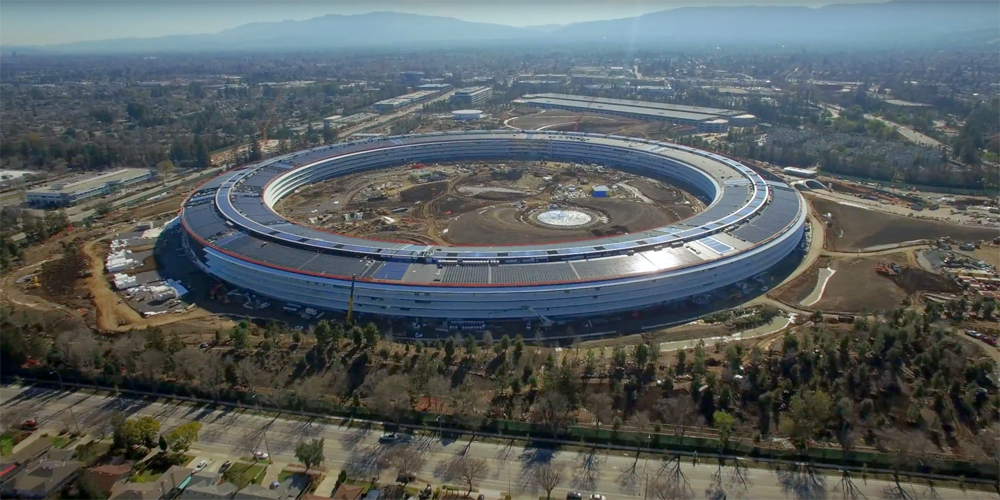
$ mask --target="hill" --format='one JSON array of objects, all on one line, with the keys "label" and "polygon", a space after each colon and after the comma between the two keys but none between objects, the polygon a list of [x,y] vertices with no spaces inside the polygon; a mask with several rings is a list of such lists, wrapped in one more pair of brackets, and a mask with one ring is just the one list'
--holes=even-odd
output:
[{"label": "hill", "polygon": [[465,21],[446,17],[384,12],[355,15],[329,15],[301,21],[257,22],[210,34],[90,41],[47,46],[8,46],[3,49],[23,53],[61,53],[66,54],[322,50],[348,48],[430,47],[455,44],[476,45],[522,44],[575,45],[582,43],[639,48],[713,46],[770,47],[781,45],[791,48],[831,47],[838,48],[906,48],[958,46],[970,47],[983,46],[1000,36],[1000,2],[954,1],[898,1],[876,4],[836,4],[817,8],[786,6],[763,7],[743,6],[689,7],[656,12],[636,17],[570,24],[521,27]]}]

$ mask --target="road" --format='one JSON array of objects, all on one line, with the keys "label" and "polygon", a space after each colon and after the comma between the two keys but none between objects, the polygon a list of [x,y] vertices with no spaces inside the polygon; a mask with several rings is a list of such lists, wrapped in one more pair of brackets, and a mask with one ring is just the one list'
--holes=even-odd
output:
[{"label": "road", "polygon": [[[911,128],[872,114],[865,114],[864,118],[868,120],[876,120],[896,129],[904,138],[916,144],[921,145],[938,148],[946,145],[929,136],[921,133]],[[839,106],[820,102],[820,106],[831,112],[834,118],[838,118],[843,109]]]},{"label": "road", "polygon": [[944,144],[934,139],[911,128],[888,120],[881,117],[865,113],[864,117],[869,120],[874,120],[879,121],[891,127],[896,128],[898,133],[906,139],[916,144],[930,147],[941,148]]},{"label": "road", "polygon": [[[257,449],[269,449],[273,460],[277,466],[294,462],[294,446],[302,440],[324,437],[325,465],[331,476],[343,468],[358,477],[373,477],[382,472],[381,480],[386,481],[395,476],[376,466],[380,458],[393,447],[379,443],[380,430],[357,423],[352,427],[328,421],[310,421],[268,416],[243,409],[218,409],[184,403],[138,401],[80,392],[65,392],[37,387],[5,386],[0,389],[0,402],[5,412],[24,410],[25,415],[39,419],[40,433],[74,425],[66,409],[72,405],[74,416],[85,433],[107,421],[112,412],[121,411],[131,416],[153,416],[161,422],[161,432],[195,419],[203,425],[198,441],[191,449],[196,461],[210,461],[209,470],[215,470],[222,461],[243,457]],[[532,468],[547,461],[565,466],[562,483],[553,492],[553,498],[563,498],[570,489],[586,493],[599,492],[611,500],[630,500],[643,496],[646,477],[655,475],[661,464],[657,459],[636,459],[620,451],[610,454],[595,450],[554,451],[508,443],[456,440],[439,436],[416,436],[413,443],[427,458],[417,475],[419,483],[444,484],[461,484],[448,474],[446,466],[461,454],[487,460],[490,473],[477,487],[489,499],[501,498],[502,492],[511,492],[514,499],[537,499],[540,494],[527,478]],[[804,498],[786,491],[774,470],[750,469],[747,474],[751,483],[745,493],[749,498]],[[704,498],[719,468],[712,461],[695,466],[685,462],[683,468],[696,498]],[[995,494],[938,488],[941,499],[996,499]],[[859,481],[857,487],[870,498],[878,498],[890,483],[872,480]],[[731,486],[732,469],[724,467],[721,471],[722,484],[731,499],[740,496],[739,488]],[[839,478],[820,476],[824,491],[833,495]],[[907,485],[918,498],[930,492],[921,485]],[[317,494],[330,495],[330,491],[319,490]]]},{"label": "road", "polygon": [[383,115],[371,121],[363,123],[339,132],[340,137],[349,137],[353,134],[361,131],[385,124],[399,118],[413,113],[421,109],[424,105],[429,104],[450,98],[450,97],[456,90],[452,90],[437,97],[400,110],[390,114]]}]

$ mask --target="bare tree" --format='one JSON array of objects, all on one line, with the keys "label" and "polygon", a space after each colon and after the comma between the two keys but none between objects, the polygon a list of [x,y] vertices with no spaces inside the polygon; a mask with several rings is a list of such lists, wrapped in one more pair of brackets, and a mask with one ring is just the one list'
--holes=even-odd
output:
[{"label": "bare tree", "polygon": [[821,499],[826,497],[826,485],[825,478],[821,475],[809,464],[798,463],[778,469],[777,473],[779,484],[784,492],[788,495],[792,495],[796,500],[808,500]]},{"label": "bare tree", "polygon": [[854,482],[851,473],[846,469],[844,469],[841,474],[841,478],[838,485],[834,489],[835,492],[839,492],[844,500],[866,500],[867,498],[860,490]]},{"label": "bare tree", "polygon": [[471,494],[477,484],[487,477],[488,469],[488,465],[485,459],[468,457],[467,456],[458,462],[457,472],[457,476],[468,488],[467,494]]},{"label": "bare tree", "polygon": [[388,454],[387,460],[389,465],[397,470],[398,477],[404,478],[404,483],[409,482],[414,475],[423,468],[426,458],[423,452],[408,444],[394,449]]},{"label": "bare tree", "polygon": [[408,387],[406,377],[399,375],[393,375],[384,378],[377,383],[372,390],[372,395],[375,409],[383,415],[390,417],[397,422],[403,410],[410,408],[410,399],[404,388]]},{"label": "bare tree", "polygon": [[691,427],[699,423],[698,410],[691,399],[686,397],[673,397],[666,400],[657,408],[660,412],[660,418],[663,422],[673,426],[674,433],[678,438],[683,438],[687,430]]},{"label": "bare tree", "polygon": [[878,434],[880,445],[892,453],[893,457],[893,482],[883,490],[883,497],[889,499],[911,499],[917,497],[910,487],[909,491],[905,486],[901,477],[901,472],[912,468],[916,463],[932,446],[922,432],[909,432],[896,429],[888,429]]},{"label": "bare tree", "polygon": [[642,446],[646,441],[650,423],[648,416],[645,412],[638,412],[629,419],[629,424],[641,434],[641,438],[636,441],[636,448],[633,463],[628,467],[623,469],[618,479],[619,485],[626,491],[635,494],[638,488],[640,475],[638,468],[638,464]]},{"label": "bare tree", "polygon": [[19,427],[27,419],[29,414],[28,410],[14,406],[5,408],[0,413],[0,423],[4,432],[7,432]]},{"label": "bare tree", "polygon": [[558,435],[564,426],[572,422],[572,408],[567,398],[560,393],[554,390],[545,390],[537,398],[533,408],[533,416],[534,420],[549,426],[554,435]]},{"label": "bare tree", "polygon": [[606,393],[601,392],[599,393],[593,393],[588,396],[585,402],[586,408],[594,418],[598,430],[602,424],[610,423],[614,416],[614,412],[613,399]]},{"label": "bare tree", "polygon": [[662,461],[661,466],[652,480],[647,483],[647,496],[652,497],[658,500],[686,500],[692,498],[694,493],[686,476],[681,469],[681,461],[679,456],[675,456],[671,458],[665,457]]},{"label": "bare tree", "polygon": [[564,466],[561,464],[555,464],[550,461],[533,468],[532,479],[533,483],[545,491],[547,500],[551,500],[551,492],[562,482]]}]

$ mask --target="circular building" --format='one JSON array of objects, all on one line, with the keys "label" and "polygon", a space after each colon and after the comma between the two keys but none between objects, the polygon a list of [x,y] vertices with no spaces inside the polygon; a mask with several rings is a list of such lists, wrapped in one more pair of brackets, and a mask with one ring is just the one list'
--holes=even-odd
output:
[{"label": "circular building", "polygon": [[[577,133],[504,130],[438,133],[374,138],[326,146],[281,156],[226,173],[204,185],[184,202],[180,217],[185,251],[200,269],[228,283],[273,298],[315,308],[347,310],[353,286],[355,312],[411,318],[490,321],[596,316],[701,298],[718,289],[763,273],[797,249],[803,237],[807,208],[797,191],[778,181],[766,181],[748,167],[720,155],[683,146],[631,138]],[[503,159],[595,163],[683,186],[709,203],[706,210],[686,220],[640,232],[585,240],[532,245],[444,246],[370,240],[300,226],[277,214],[271,207],[281,198],[306,185],[333,177],[404,164]],[[554,223],[580,223],[584,217],[569,213],[546,216]]]},{"label": "circular building", "polygon": [[457,121],[472,121],[479,120],[482,116],[482,110],[457,110],[452,112],[452,118]]}]

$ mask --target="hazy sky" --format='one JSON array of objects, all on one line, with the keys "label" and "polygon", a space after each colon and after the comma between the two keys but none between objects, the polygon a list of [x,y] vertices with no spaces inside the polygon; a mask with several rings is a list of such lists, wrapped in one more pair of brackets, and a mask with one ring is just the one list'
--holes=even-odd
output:
[{"label": "hazy sky", "polygon": [[183,0],[35,0],[23,1],[1,0],[0,5],[0,45],[48,44],[130,37],[152,37],[175,34],[213,33],[247,23],[260,21],[300,20],[330,14],[356,14],[378,11],[390,11],[454,17],[468,21],[489,22],[519,26],[568,23],[625,17],[677,7],[697,5],[796,5],[818,6],[833,3],[877,2],[879,0],[734,0],[712,1],[678,0],[433,0],[358,1],[354,0],[217,0],[205,1]]}]

